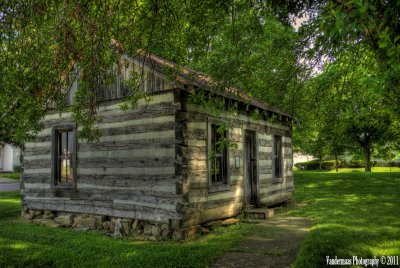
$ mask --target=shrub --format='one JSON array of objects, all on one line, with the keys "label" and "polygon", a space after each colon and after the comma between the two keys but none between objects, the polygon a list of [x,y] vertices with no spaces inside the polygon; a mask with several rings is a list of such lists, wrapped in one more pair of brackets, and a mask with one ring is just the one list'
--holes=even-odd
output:
[{"label": "shrub", "polygon": [[13,172],[17,173],[21,173],[23,171],[23,167],[19,165],[17,165],[13,167]]},{"label": "shrub", "polygon": [[[311,160],[311,161],[299,163],[296,163],[295,166],[296,168],[297,166],[298,170],[319,170],[320,166],[320,161],[318,160]],[[328,161],[323,161],[321,166],[322,170],[329,171],[329,170],[333,170],[335,167],[335,160],[330,160]],[[341,162],[339,159],[338,163],[339,167],[341,166]]]},{"label": "shrub", "polygon": [[[352,168],[361,168],[365,167],[365,161],[363,160],[356,159],[352,159],[347,165],[347,167]],[[376,162],[373,160],[371,160],[372,167],[373,166],[375,166]]]}]

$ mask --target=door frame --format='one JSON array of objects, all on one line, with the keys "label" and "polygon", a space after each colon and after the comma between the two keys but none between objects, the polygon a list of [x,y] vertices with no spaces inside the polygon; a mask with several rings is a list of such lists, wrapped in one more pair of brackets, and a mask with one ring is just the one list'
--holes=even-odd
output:
[{"label": "door frame", "polygon": [[[243,141],[243,145],[244,173],[243,172],[244,180],[244,204],[247,206],[253,206],[251,205],[258,206],[258,187],[258,146],[257,131],[252,129],[244,129]],[[253,162],[255,166],[253,172],[253,176],[251,177],[249,170],[250,159],[249,158],[249,153],[248,146],[254,147],[252,149],[254,154],[254,158]],[[249,140],[247,139],[248,135],[254,135],[252,141],[253,144],[248,144]]]}]

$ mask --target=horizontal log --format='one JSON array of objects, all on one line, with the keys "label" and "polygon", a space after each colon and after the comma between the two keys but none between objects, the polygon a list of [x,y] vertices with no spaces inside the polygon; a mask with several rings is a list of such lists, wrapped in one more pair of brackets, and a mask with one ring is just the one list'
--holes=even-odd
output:
[{"label": "horizontal log", "polygon": [[196,225],[215,220],[237,216],[241,211],[242,207],[242,203],[232,203],[221,206],[215,208],[198,210],[198,209],[189,212],[186,216],[186,218],[183,223],[184,226],[191,226]]},{"label": "horizontal log", "polygon": [[[172,103],[160,103],[160,104],[149,106],[145,109],[135,110],[130,110],[126,112],[119,110],[108,115],[103,114],[99,113],[99,128],[102,129],[143,124],[144,125],[148,124],[157,123],[173,122],[175,121],[174,117],[177,106]],[[35,141],[39,141],[47,137],[51,136],[52,130],[53,125],[63,123],[71,123],[72,119],[69,117],[63,117],[45,121],[44,126],[46,128],[39,132]]]},{"label": "horizontal log", "polygon": [[161,137],[153,139],[135,140],[114,142],[110,141],[111,142],[99,142],[90,144],[84,143],[79,144],[78,152],[99,151],[121,150],[144,149],[152,149],[157,150],[160,148],[175,148],[175,144],[176,140],[172,137]]},{"label": "horizontal log", "polygon": [[257,147],[259,148],[259,152],[267,153],[271,153],[272,151],[272,147],[261,146]]},{"label": "horizontal log", "polygon": [[283,188],[282,183],[278,183],[274,184],[272,183],[270,184],[269,184],[265,187],[260,188],[258,192],[260,194],[269,193],[271,194],[275,192],[276,191],[281,191]]},{"label": "horizontal log", "polygon": [[273,141],[264,139],[260,139],[259,138],[258,143],[260,146],[272,147],[272,142]]},{"label": "horizontal log", "polygon": [[122,111],[118,111],[111,113],[100,113],[101,123],[107,123],[122,122],[130,120],[140,119],[147,118],[153,118],[162,116],[167,115],[174,115],[176,110],[179,108],[177,104],[167,102],[163,102],[156,105],[150,105],[141,109],[130,110],[126,112]]},{"label": "horizontal log", "polygon": [[265,134],[258,133],[258,140],[260,140],[271,141],[272,143],[272,136],[271,134],[267,134],[263,133]]},{"label": "horizontal log", "polygon": [[[142,133],[151,133],[155,132],[160,131],[174,130],[176,125],[174,121],[170,121],[172,122],[150,123],[141,124],[135,123],[131,123],[124,126],[113,127],[107,128],[102,128],[103,124],[100,124],[100,133],[101,137],[105,137],[121,135],[126,135]],[[51,142],[52,139],[51,134],[44,136],[40,136],[34,139],[34,143],[39,144],[43,147],[42,142]],[[32,143],[27,143],[28,148],[31,147]]]},{"label": "horizontal log", "polygon": [[190,160],[206,160],[208,159],[207,154],[207,148],[205,147],[192,147],[178,146],[180,147],[176,150],[180,151],[180,155],[185,159]]},{"label": "horizontal log", "polygon": [[123,199],[132,200],[137,200],[140,195],[147,200],[150,198],[167,198],[171,200],[179,200],[180,203],[183,199],[182,194],[176,193],[177,182],[170,182],[166,185],[159,184],[157,185],[139,185],[135,187],[114,187],[116,186],[100,187],[95,185],[90,187],[78,187],[77,189],[71,188],[67,189],[63,188],[32,188],[24,189],[25,196],[32,198],[67,198],[75,200],[96,200],[100,201],[105,200]]},{"label": "horizontal log", "polygon": [[170,181],[174,180],[177,181],[181,181],[182,177],[171,174],[169,175],[162,174],[164,175],[150,175],[130,174],[118,175],[120,174],[106,175],[97,175],[89,174],[87,175],[78,175],[77,181],[80,183],[89,184],[93,184],[105,186],[114,186],[129,187],[142,184],[148,184],[150,185],[154,183],[158,183],[164,181]]},{"label": "horizontal log", "polygon": [[228,191],[219,192],[211,193],[208,192],[208,188],[201,191],[197,190],[198,191],[189,191],[188,196],[189,203],[195,203],[212,201],[219,200],[234,198],[239,198],[243,196],[243,188],[241,187],[232,187],[232,190]]},{"label": "horizontal log", "polygon": [[104,123],[106,122],[100,122],[98,127],[103,130],[106,129],[120,128],[134,126],[144,125],[157,124],[166,123],[170,123],[175,121],[175,117],[174,113],[169,114],[171,115],[163,115],[155,117],[145,117],[137,119],[132,120],[128,120],[113,122]]},{"label": "horizontal log", "polygon": [[[218,117],[222,119],[228,120],[229,119],[233,120],[233,122],[242,123],[246,124],[246,128],[251,129],[257,129],[257,126],[266,126],[266,134],[275,134],[285,136],[283,135],[290,132],[290,128],[288,127],[262,120],[255,120],[250,116],[242,114],[234,115],[222,110]],[[187,118],[190,123],[190,118],[201,117],[200,115],[206,116],[211,114],[200,106],[195,104],[187,104],[186,109],[191,116]],[[202,121],[201,119],[197,121]],[[288,137],[291,135],[287,135]]]},{"label": "horizontal log", "polygon": [[115,192],[115,194],[119,196],[123,196],[129,194],[125,191],[135,191],[160,192],[164,192],[170,194],[177,194],[177,181],[173,180],[157,180],[153,181],[138,182],[134,185],[126,186],[115,186],[83,183],[79,182],[77,184],[77,191],[83,191],[83,190],[87,191],[89,190],[95,192],[110,191]]},{"label": "horizontal log", "polygon": [[[139,183],[151,183],[160,181],[165,180],[176,180],[180,181],[182,178],[179,176],[173,175],[153,175],[133,174],[129,174],[119,175],[115,174],[111,175],[95,175],[91,174],[85,175],[78,175],[77,180],[80,183],[92,184],[110,186],[133,186]],[[39,174],[22,174],[22,180],[27,183],[51,183],[50,174],[51,173]]]},{"label": "horizontal log", "polygon": [[173,167],[179,161],[171,157],[143,157],[121,158],[114,158],[101,157],[97,158],[79,158],[78,163],[78,168],[115,168],[136,167]]},{"label": "horizontal log", "polygon": [[271,181],[272,183],[272,175],[271,173],[269,174],[258,174],[258,180],[261,181]]},{"label": "horizontal log", "polygon": [[206,140],[204,139],[205,140],[192,139],[188,139],[187,142],[187,146],[192,147],[206,147]]},{"label": "horizontal log", "polygon": [[171,175],[175,174],[175,167],[135,167],[113,168],[81,168],[79,165],[76,172],[80,175],[89,175],[93,174],[100,175],[110,175],[119,174],[123,175],[127,174],[156,175]]},{"label": "horizontal log", "polygon": [[197,122],[188,122],[187,124],[187,128],[190,129],[207,129],[207,123],[204,121],[201,121]]},{"label": "horizontal log", "polygon": [[183,218],[182,214],[177,212],[173,212],[161,209],[153,208],[149,208],[126,204],[120,204],[112,202],[82,201],[70,200],[66,200],[34,199],[27,199],[24,200],[24,206],[30,209],[34,209],[56,211],[75,213],[85,213],[109,216],[129,218],[151,221],[168,223],[170,219],[175,219],[179,220]]},{"label": "horizontal log", "polygon": [[51,147],[33,148],[26,148],[25,146],[25,149],[23,153],[24,157],[30,156],[45,155],[51,155]]},{"label": "horizontal log", "polygon": [[261,160],[271,160],[272,158],[272,152],[268,153],[269,152],[258,152],[258,159]]},{"label": "horizontal log", "polygon": [[188,211],[199,210],[205,210],[215,208],[222,206],[230,205],[239,204],[243,203],[243,196],[239,196],[237,197],[215,200],[204,202],[202,202],[188,203],[186,207]]},{"label": "horizontal log", "polygon": [[[174,94],[172,91],[168,90],[169,91],[159,92],[156,94],[151,95],[149,100],[140,99],[138,102],[138,109],[142,109],[142,107],[147,107],[158,104],[163,103],[174,103]],[[113,103],[105,102],[101,103],[98,109],[98,113],[102,114],[107,113],[112,113],[116,111],[121,111],[121,105],[130,103],[126,101],[122,100]],[[45,116],[45,120],[50,120],[63,118],[72,116],[72,112],[65,112],[60,114],[57,110],[53,112],[49,113]]]},{"label": "horizontal log", "polygon": [[[138,176],[143,175],[171,175],[175,174],[175,166],[157,167],[133,167],[109,168],[105,167],[95,168],[83,168],[78,165],[77,170],[78,175],[89,175],[93,174],[98,175],[110,175],[119,174],[123,175],[128,174],[138,174]],[[38,174],[45,173],[43,174],[49,173],[50,175],[51,170],[50,166],[46,168],[35,168],[25,169],[24,174]]]},{"label": "horizontal log", "polygon": [[113,142],[117,143],[127,141],[132,141],[143,140],[148,141],[159,138],[175,138],[175,131],[173,130],[164,130],[162,131],[157,131],[142,133],[125,134],[121,135],[105,136],[103,136],[99,138],[99,142]]},{"label": "horizontal log", "polygon": [[258,162],[259,166],[267,166],[272,168],[272,160],[259,160]]},{"label": "horizontal log", "polygon": [[290,200],[293,198],[293,193],[291,192],[284,192],[286,193],[281,193],[273,195],[272,196],[267,194],[268,195],[263,195],[259,197],[259,203],[265,206],[271,206],[289,201]]},{"label": "horizontal log", "polygon": [[243,141],[243,136],[240,134],[230,133],[229,137],[229,141],[232,143],[242,143]]},{"label": "horizontal log", "polygon": [[42,174],[39,173],[35,174],[27,174],[23,173],[21,176],[22,181],[26,183],[46,183],[50,184],[51,180],[50,179],[50,173],[46,173]]},{"label": "horizontal log", "polygon": [[50,149],[52,145],[51,141],[47,141],[45,142],[29,142],[25,143],[25,148],[26,148],[25,150],[40,148],[48,148]]},{"label": "horizontal log", "polygon": [[139,125],[137,124],[133,124],[121,127],[109,128],[100,130],[100,134],[105,137],[106,136],[125,135],[137,133],[148,133],[160,131],[174,130],[176,123],[172,121],[173,122],[152,123]]},{"label": "horizontal log", "polygon": [[29,176],[32,174],[51,174],[51,168],[50,166],[46,168],[41,168],[29,169],[25,168],[24,171],[24,175]]},{"label": "horizontal log", "polygon": [[39,160],[33,159],[35,160],[30,160],[24,161],[24,167],[25,171],[28,171],[32,169],[36,169],[41,168],[39,169],[47,168],[51,167],[51,159],[37,159]]},{"label": "horizontal log", "polygon": [[146,157],[151,158],[166,157],[175,158],[175,148],[152,148],[150,149],[142,149],[120,150],[98,151],[89,151],[83,152],[79,151],[77,155],[78,159],[97,158],[103,157],[110,158],[125,158]]},{"label": "horizontal log", "polygon": [[271,166],[259,166],[258,169],[258,173],[261,174],[272,174],[272,170],[273,171]]},{"label": "horizontal log", "polygon": [[183,131],[182,136],[182,137],[187,139],[202,140],[206,140],[207,138],[207,129],[187,129]]}]

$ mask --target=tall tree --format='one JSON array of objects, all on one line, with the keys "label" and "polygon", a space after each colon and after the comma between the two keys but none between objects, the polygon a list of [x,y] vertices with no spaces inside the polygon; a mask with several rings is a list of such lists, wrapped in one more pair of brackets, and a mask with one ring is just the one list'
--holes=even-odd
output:
[{"label": "tall tree", "polygon": [[305,38],[309,40],[310,48],[307,53],[312,61],[333,60],[344,51],[348,50],[348,44],[356,45],[370,51],[378,63],[380,84],[375,90],[384,97],[384,99],[396,113],[400,113],[400,6],[400,2],[393,0],[384,1],[378,0],[297,0],[293,1],[267,1],[267,3],[284,22],[289,23],[299,16],[305,16],[309,18],[302,28]]},{"label": "tall tree", "polygon": [[[54,108],[61,110],[65,108],[64,99],[74,80],[69,74],[78,67],[80,71],[80,86],[75,98],[75,103],[72,109],[74,118],[83,126],[80,136],[90,141],[96,139],[96,131],[91,131],[96,121],[97,103],[95,90],[113,80],[118,71],[113,67],[124,52],[133,56],[139,52],[155,51],[161,47],[168,47],[170,50],[158,50],[175,60],[185,59],[187,55],[186,33],[192,24],[196,23],[194,16],[202,17],[203,26],[214,23],[225,14],[229,14],[223,1],[209,1],[202,6],[191,0],[183,2],[175,0],[159,1],[148,0],[142,1],[129,1],[125,0],[113,1],[21,1],[7,0],[0,3],[0,112],[0,140],[16,144],[20,144],[27,140],[41,128],[41,121],[48,110]],[[131,91],[131,98],[135,100],[135,91]],[[190,39],[194,45],[196,40]]]},{"label": "tall tree", "polygon": [[[286,93],[293,95],[299,68],[295,51],[294,31],[276,21],[271,14],[271,10],[258,1],[197,1],[193,0],[181,1],[177,0],[157,1],[150,0],[140,1],[115,0],[103,2],[93,1],[19,1],[7,0],[0,3],[0,64],[2,73],[0,87],[0,125],[9,127],[1,127],[0,140],[20,145],[41,129],[41,120],[48,110],[54,108],[61,110],[65,108],[64,99],[75,78],[69,74],[78,67],[80,71],[80,85],[72,107],[73,117],[82,127],[79,135],[88,140],[96,140],[97,134],[95,127],[97,108],[96,89],[112,81],[119,70],[114,66],[122,54],[134,55],[138,53],[154,52],[178,63],[197,67],[214,75],[216,80],[235,85],[245,89],[251,88],[253,94],[284,107],[288,107],[289,99],[293,103],[294,97],[288,98]],[[133,89],[130,93],[132,102],[138,99]]]},{"label": "tall tree", "polygon": [[[378,94],[375,83],[379,83],[379,79],[375,78],[379,70],[376,60],[367,50],[359,50],[359,46],[349,47],[347,52],[339,55],[335,61],[327,66],[323,72],[312,80],[310,87],[316,97],[320,112],[316,114],[315,120],[320,121],[317,125],[318,132],[330,137],[330,143],[328,143],[332,151],[336,155],[345,149],[345,145],[350,141],[358,145],[363,150],[366,166],[364,171],[371,172],[371,156],[374,144],[378,142],[390,140],[388,134],[395,117],[392,112],[385,103],[382,95]],[[370,79],[366,79],[369,75]]]}]

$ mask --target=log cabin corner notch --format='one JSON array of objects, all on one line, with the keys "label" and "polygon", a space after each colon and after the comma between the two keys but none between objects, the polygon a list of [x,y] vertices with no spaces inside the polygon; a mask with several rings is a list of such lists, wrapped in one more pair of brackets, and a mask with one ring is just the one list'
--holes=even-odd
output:
[{"label": "log cabin corner notch", "polygon": [[[142,89],[151,95],[151,100],[142,107],[124,112],[119,107],[124,101],[125,88],[118,84],[101,93],[102,100],[98,114],[100,118],[99,128],[102,135],[97,143],[86,143],[76,138],[76,132],[80,127],[72,120],[70,112],[61,113],[51,112],[45,116],[45,127],[34,140],[25,144],[25,169],[22,178],[22,199],[24,211],[32,210],[51,211],[56,214],[90,214],[120,218],[133,219],[152,224],[163,224],[169,230],[180,230],[211,221],[236,216],[247,205],[266,206],[288,201],[292,198],[294,190],[292,164],[291,130],[287,122],[293,118],[266,104],[250,98],[235,88],[230,88],[219,91],[215,90],[211,78],[203,74],[191,75],[192,71],[184,68],[175,74],[174,79],[168,79],[164,72],[166,66],[174,66],[174,63],[154,55],[144,57],[128,58],[123,73],[140,71],[145,73]],[[239,106],[236,116],[224,110],[217,116],[192,101],[189,96],[199,89],[204,89],[214,96],[219,96],[227,102],[236,102]],[[218,148],[217,143],[222,137],[230,140],[235,146]],[[272,115],[279,119],[272,123],[265,117]],[[253,111],[258,111],[260,116],[253,119]],[[217,130],[223,125],[228,127],[222,131]],[[78,85],[69,92],[73,95]]]}]

